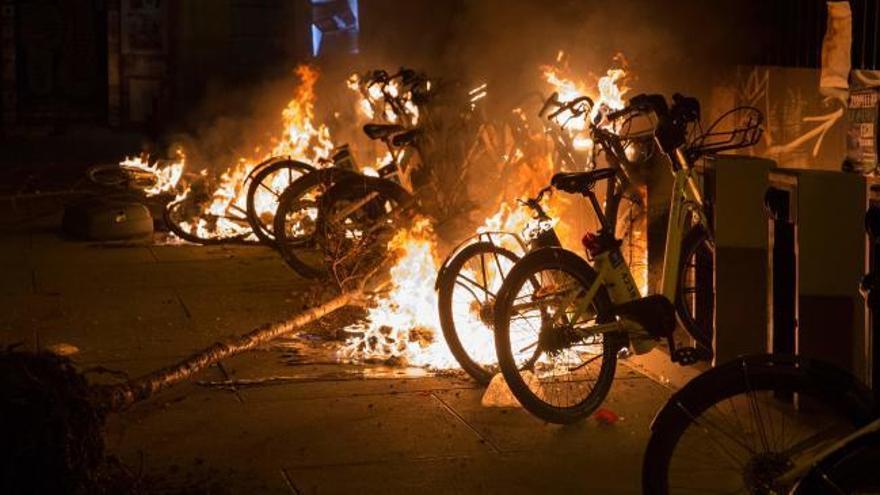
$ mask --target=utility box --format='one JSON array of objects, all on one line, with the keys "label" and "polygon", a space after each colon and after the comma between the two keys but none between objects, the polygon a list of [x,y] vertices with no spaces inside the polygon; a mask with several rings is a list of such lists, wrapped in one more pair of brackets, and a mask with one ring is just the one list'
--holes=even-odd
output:
[{"label": "utility box", "polygon": [[768,352],[769,293],[768,242],[767,218],[764,208],[764,199],[769,183],[769,171],[776,165],[771,160],[757,158],[734,156],[721,156],[710,159],[713,181],[715,243],[715,362],[722,363],[743,354]]},{"label": "utility box", "polygon": [[797,199],[798,219],[797,231],[798,249],[798,320],[796,344],[798,354],[828,361],[852,373],[860,379],[865,380],[869,360],[865,319],[865,303],[859,291],[859,282],[867,270],[864,219],[867,203],[866,178],[855,174],[819,171],[798,171]]}]

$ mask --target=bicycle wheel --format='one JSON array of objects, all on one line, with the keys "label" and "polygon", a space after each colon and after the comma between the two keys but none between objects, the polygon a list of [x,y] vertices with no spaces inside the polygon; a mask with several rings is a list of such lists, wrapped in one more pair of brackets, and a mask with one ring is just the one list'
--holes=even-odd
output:
[{"label": "bicycle wheel", "polygon": [[246,200],[246,208],[247,218],[253,232],[262,243],[273,246],[275,242],[274,227],[274,217],[277,210],[281,194],[297,179],[314,170],[311,165],[294,160],[277,158],[256,167],[249,178]]},{"label": "bicycle wheel", "polygon": [[446,341],[453,355],[464,370],[476,381],[486,386],[497,371],[497,359],[494,352],[494,312],[495,298],[502,283],[519,257],[509,250],[486,241],[482,241],[467,246],[452,258],[438,280],[438,305],[441,327]]},{"label": "bicycle wheel", "polygon": [[300,275],[307,278],[318,278],[327,274],[323,257],[315,241],[315,232],[320,198],[339,178],[356,175],[352,172],[337,167],[315,170],[295,180],[280,196],[277,209],[273,219],[273,232],[275,236],[275,245],[285,262]]},{"label": "bicycle wheel", "polygon": [[816,452],[870,419],[873,408],[869,391],[853,377],[830,365],[813,360],[789,356],[760,355],[740,358],[703,373],[673,395],[654,420],[643,463],[642,480],[644,493],[663,495],[673,493],[787,493],[797,480],[781,480],[781,476]]},{"label": "bicycle wheel", "polygon": [[338,180],[320,199],[315,237],[323,255],[328,272],[340,283],[361,275],[381,262],[388,254],[387,243],[402,224],[403,207],[410,202],[411,195],[396,183],[386,179],[361,176],[355,176]]},{"label": "bicycle wheel", "polygon": [[223,217],[205,214],[199,207],[186,198],[180,200],[169,202],[163,210],[163,220],[168,229],[178,237],[189,242],[206,245],[236,242],[243,242],[251,233],[245,217]]},{"label": "bicycle wheel", "polygon": [[607,395],[614,377],[618,351],[627,344],[625,335],[619,333],[595,334],[585,339],[577,331],[588,330],[592,324],[608,322],[614,319],[610,300],[604,288],[600,287],[591,300],[584,300],[597,275],[587,262],[572,252],[559,248],[542,248],[525,255],[509,273],[498,294],[495,313],[495,343],[500,368],[511,391],[528,411],[546,421],[556,423],[571,423],[586,417],[598,407]]},{"label": "bicycle wheel", "polygon": [[90,181],[99,186],[115,188],[130,188],[142,190],[156,185],[158,178],[153,172],[135,167],[127,166],[116,164],[103,164],[91,166],[87,169],[86,174]]},{"label": "bicycle wheel", "polygon": [[792,491],[792,495],[805,495],[821,493],[842,494],[857,494],[880,493],[880,472],[875,469],[866,469],[866,466],[880,466],[880,431],[875,430],[851,441],[816,464],[803,479],[799,480],[796,488]]},{"label": "bicycle wheel", "polygon": [[713,276],[715,247],[706,230],[700,226],[695,226],[683,237],[679,266],[679,277],[675,302],[676,311],[680,322],[701,348],[711,355],[712,343],[714,335],[714,287]]}]

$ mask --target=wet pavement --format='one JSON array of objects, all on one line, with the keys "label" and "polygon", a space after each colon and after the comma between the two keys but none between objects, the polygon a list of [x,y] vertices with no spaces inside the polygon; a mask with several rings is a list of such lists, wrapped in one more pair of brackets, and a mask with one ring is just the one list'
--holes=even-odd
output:
[{"label": "wet pavement", "polygon": [[[318,494],[343,493],[638,493],[641,459],[650,421],[670,391],[625,364],[618,366],[618,377],[604,406],[623,418],[611,426],[591,419],[566,427],[545,424],[520,409],[483,408],[479,403],[483,391],[461,374],[436,376],[421,370],[344,365],[333,362],[332,343],[313,344],[295,338],[274,346],[236,357],[201,372],[193,379],[111,418],[107,438],[109,448],[135,472],[159,478],[170,487],[212,486],[212,493]],[[156,369],[218,340],[298,312],[310,283],[294,274],[273,251],[265,247],[158,245],[148,242],[97,244],[62,240],[51,226],[46,228],[6,229],[0,235],[0,264],[5,275],[0,283],[0,326],[3,343],[20,342],[31,349],[67,343],[79,351],[72,356],[82,369],[101,366],[135,376]],[[107,374],[94,376],[96,380],[114,380]]]}]

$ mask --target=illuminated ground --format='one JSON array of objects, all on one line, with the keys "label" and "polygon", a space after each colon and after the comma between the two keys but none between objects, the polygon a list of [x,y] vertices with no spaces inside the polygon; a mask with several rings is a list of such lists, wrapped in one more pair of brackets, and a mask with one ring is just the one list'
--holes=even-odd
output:
[{"label": "illuminated ground", "polygon": [[[199,383],[186,383],[111,420],[108,444],[133,469],[180,493],[192,488],[211,493],[321,494],[326,493],[634,493],[638,489],[641,455],[651,418],[669,391],[624,366],[618,368],[618,379],[606,406],[625,418],[613,426],[601,426],[592,419],[567,429],[544,424],[521,411],[481,408],[481,391],[465,378],[426,376],[400,370],[334,365],[326,352],[299,353],[281,347],[241,356],[200,374]],[[221,337],[246,330],[296,311],[307,285],[266,248],[127,245],[106,246],[61,241],[52,229],[6,230],[0,239],[0,261],[4,275],[0,289],[0,322],[4,343],[20,341],[31,347],[67,343],[80,351],[74,356],[83,368],[99,365],[136,375],[168,363]],[[275,376],[276,383],[242,384],[241,380],[263,380]],[[227,379],[239,383],[230,389],[219,386]]]}]

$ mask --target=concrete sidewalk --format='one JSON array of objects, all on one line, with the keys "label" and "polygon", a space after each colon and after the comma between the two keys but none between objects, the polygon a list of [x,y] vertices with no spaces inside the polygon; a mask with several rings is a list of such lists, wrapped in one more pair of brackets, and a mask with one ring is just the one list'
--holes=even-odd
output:
[{"label": "concrete sidewalk", "polygon": [[[641,458],[653,414],[668,397],[668,390],[622,364],[606,406],[624,419],[608,427],[590,419],[570,427],[549,426],[520,410],[491,409],[480,407],[481,390],[464,376],[432,376],[420,370],[392,369],[334,364],[331,359],[296,353],[297,345],[283,345],[233,358],[200,374],[195,381],[174,388],[110,420],[107,444],[131,469],[159,479],[172,491],[191,486],[210,487],[210,493],[322,494],[327,493],[638,493]],[[136,375],[160,367],[220,339],[297,312],[309,282],[297,277],[271,249],[256,247],[157,246],[144,243],[106,245],[62,241],[50,230],[0,233],[0,326],[3,343],[22,342],[31,349],[65,342],[80,350],[73,357],[83,369],[98,365]]]}]

